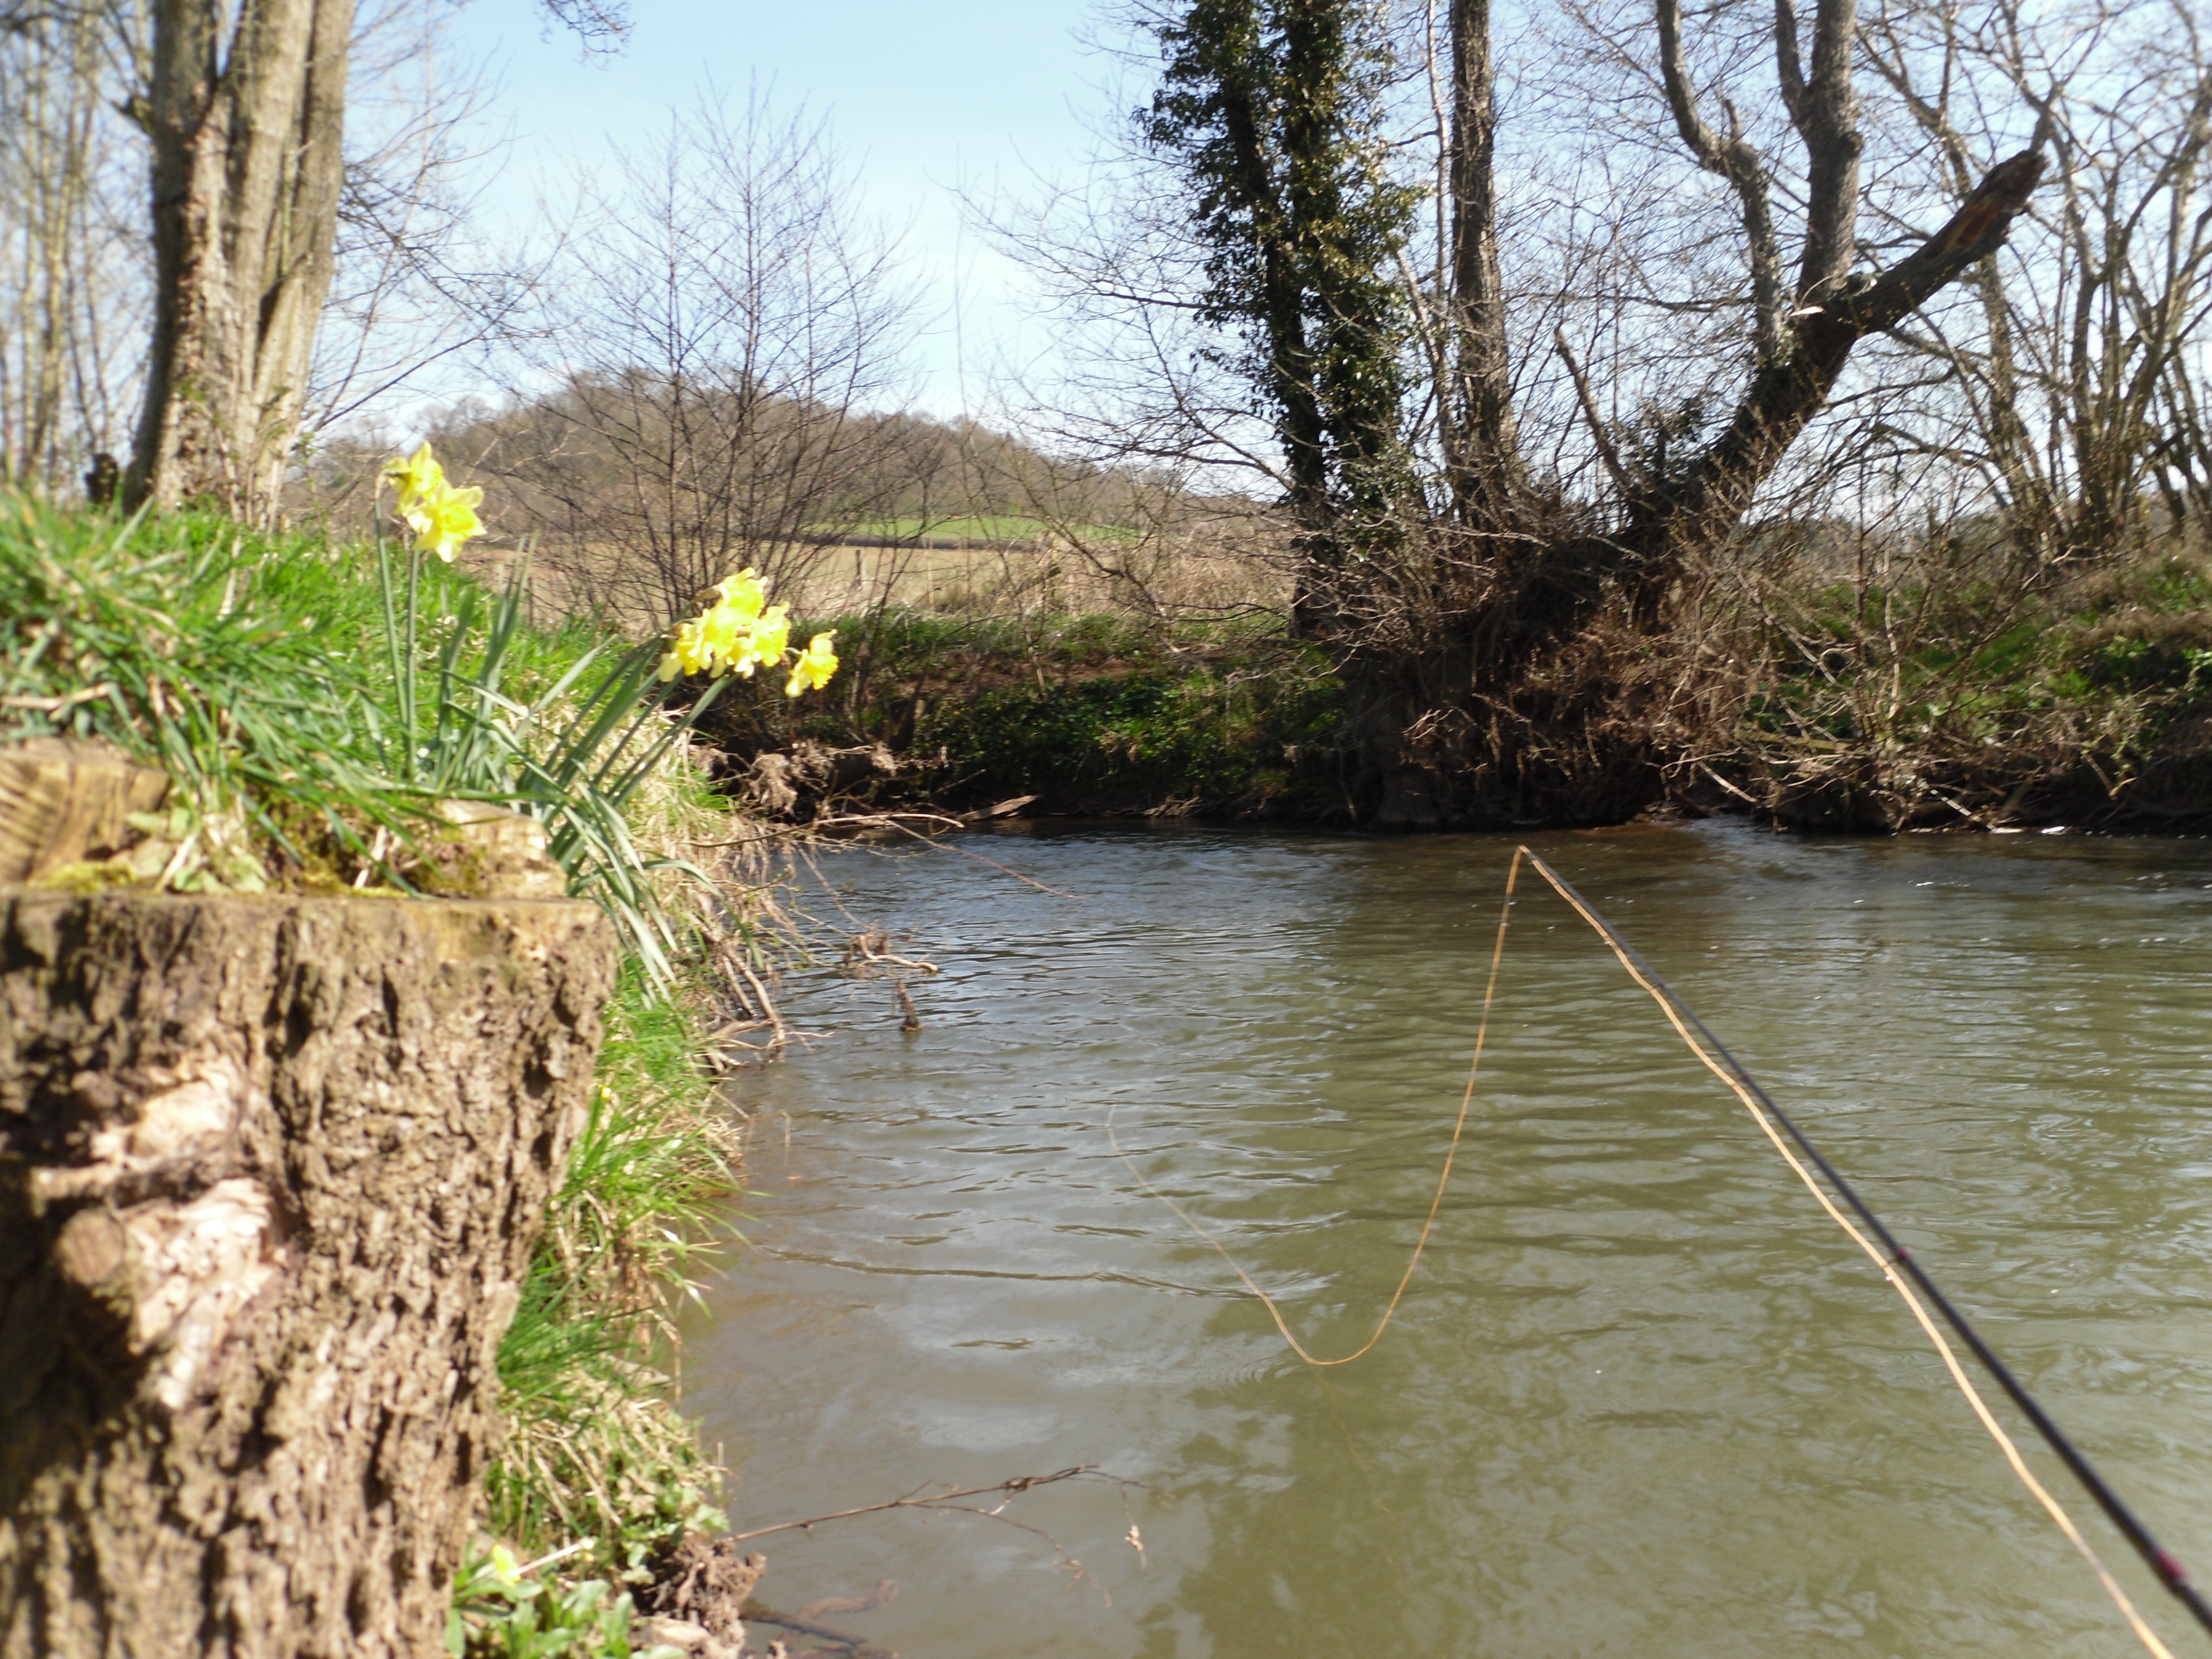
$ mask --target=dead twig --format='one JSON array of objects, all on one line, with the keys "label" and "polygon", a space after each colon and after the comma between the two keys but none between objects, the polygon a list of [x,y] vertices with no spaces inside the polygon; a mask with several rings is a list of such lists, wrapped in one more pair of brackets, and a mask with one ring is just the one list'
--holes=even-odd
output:
[{"label": "dead twig", "polygon": [[[1109,1482],[1124,1490],[1142,1488],[1142,1483],[1109,1474],[1093,1465],[1073,1466],[1047,1475],[1018,1477],[995,1484],[924,1497],[914,1495],[756,1529],[726,1534],[726,1541],[734,1544],[792,1530],[807,1530],[831,1521],[906,1509],[948,1509],[999,1519],[1008,1499],[1040,1487],[1075,1480],[1091,1480]],[[977,1509],[957,1500],[999,1495],[1001,1502],[992,1509]]]},{"label": "dead twig", "polygon": [[1634,495],[1633,482],[1625,468],[1600,412],[1590,384],[1572,352],[1563,328],[1555,329],[1554,347],[1567,369],[1577,394],[1578,404],[1591,433],[1594,444],[1603,466],[1625,499]]},{"label": "dead twig", "polygon": [[850,937],[848,941],[842,970],[857,977],[864,975],[869,969],[885,963],[932,975],[941,971],[935,963],[897,955],[890,949],[895,936],[881,928],[867,928]]},{"label": "dead twig", "polygon": [[890,827],[913,836],[932,848],[951,852],[984,864],[1048,894],[1079,902],[1088,902],[1084,896],[1052,887],[988,858],[963,848],[945,846],[903,824],[887,818],[884,821]]},{"label": "dead twig", "polygon": [[1693,759],[1690,763],[1709,779],[1725,791],[1759,810],[1765,810],[1764,804],[1744,790],[1725,779],[1703,761]]}]

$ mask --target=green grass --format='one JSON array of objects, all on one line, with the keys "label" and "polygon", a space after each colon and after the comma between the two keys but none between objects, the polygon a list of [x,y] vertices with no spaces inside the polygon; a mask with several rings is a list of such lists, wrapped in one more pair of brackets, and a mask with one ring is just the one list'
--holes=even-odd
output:
[{"label": "green grass", "polygon": [[796,631],[835,628],[842,666],[827,696],[797,706],[758,687],[737,687],[705,723],[715,740],[740,755],[809,739],[835,747],[883,742],[921,763],[875,799],[878,805],[915,798],[961,807],[1035,793],[1042,811],[1124,815],[1163,810],[1195,816],[1341,817],[1343,807],[1339,750],[1342,689],[1319,653],[1271,637],[1279,625],[1266,617],[1187,622],[1170,629],[1121,611],[970,618],[896,608],[860,617],[813,619]]},{"label": "green grass", "polygon": [[0,744],[44,734],[105,739],[173,776],[177,800],[209,844],[210,856],[172,883],[261,887],[287,871],[329,876],[339,862],[366,860],[376,830],[398,831],[422,817],[420,805],[394,789],[362,738],[358,714],[378,694],[373,663],[364,670],[364,645],[382,618],[378,595],[302,539],[252,537],[218,520],[199,517],[119,525],[100,517],[58,513],[21,496],[0,495]]},{"label": "green grass", "polygon": [[734,1187],[738,1152],[726,1108],[698,1062],[693,1023],[632,967],[612,1000],[588,1118],[553,1203],[519,1310],[498,1354],[508,1444],[487,1480],[488,1523],[495,1533],[535,1552],[580,1538],[595,1540],[583,1564],[633,1575],[690,1531],[716,1524],[716,1472],[699,1455],[690,1426],[668,1408],[675,1332],[670,1317],[698,1260],[724,1242],[711,1204]]},{"label": "green grass", "polygon": [[457,1580],[448,1615],[447,1650],[453,1659],[685,1659],[684,1650],[670,1644],[636,1650],[630,1640],[635,1613],[631,1597],[600,1578],[563,1583],[526,1571],[505,1546],[494,1544],[489,1550],[473,1550]]},{"label": "green grass", "polygon": [[1841,586],[1765,595],[1761,619],[1746,625],[1729,655],[1750,668],[1735,730],[1706,743],[1705,757],[1755,788],[1765,780],[1842,780],[1883,799],[1890,823],[1997,820],[2172,827],[2212,817],[2212,769],[2193,732],[2212,709],[2212,577],[2201,562],[2177,556],[2044,574],[2037,582],[1997,582],[1971,576],[1885,588]]},{"label": "green grass", "polygon": [[1341,813],[1343,796],[1337,747],[1342,696],[1335,679],[1316,666],[1271,662],[1262,672],[1201,664],[1058,685],[1011,684],[940,704],[917,724],[914,747],[923,753],[943,750],[948,785],[959,799],[978,803],[1030,793],[1051,811],[1078,816],[1160,812],[1219,817],[1327,817]]},{"label": "green grass", "polygon": [[498,595],[437,562],[256,532],[205,516],[131,520],[59,512],[16,495],[0,498],[0,743],[42,734],[106,738],[171,774],[177,860],[162,878],[171,887],[333,890],[368,882],[407,890],[466,891],[467,862],[447,832],[439,803],[458,798],[488,802],[541,821],[574,894],[601,902],[652,975],[672,984],[685,929],[665,904],[666,876],[707,879],[682,860],[647,854],[629,833],[629,804],[670,753],[684,723],[659,720],[653,651],[573,623],[545,630],[529,625],[520,587]]}]

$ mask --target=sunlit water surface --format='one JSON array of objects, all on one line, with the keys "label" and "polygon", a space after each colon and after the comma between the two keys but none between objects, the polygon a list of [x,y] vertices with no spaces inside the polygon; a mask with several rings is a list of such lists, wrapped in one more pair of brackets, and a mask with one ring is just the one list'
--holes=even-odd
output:
[{"label": "sunlit water surface", "polygon": [[[1003,1520],[896,1512],[769,1538],[764,1601],[783,1612],[896,1581],[896,1600],[822,1621],[914,1658],[1382,1655],[1573,1656],[2118,1655],[2137,1651],[2092,1577],[2010,1475],[1901,1306],[1585,927],[1524,879],[1476,1107],[1429,1252],[1389,1334],[1355,1365],[1309,1370],[1227,1267],[1109,1147],[1108,1115],[1139,1169],[1216,1232],[1320,1355],[1356,1347],[1396,1284],[1426,1209],[1465,1077],[1510,841],[1474,836],[1389,841],[1172,829],[1042,828],[957,842],[1079,898],[1051,896],[949,851],[832,854],[823,871],[851,919],[889,925],[943,972],[914,985],[926,1030],[904,1036],[889,985],[819,975],[791,986],[790,1012],[821,1042],[739,1087],[755,1123],[745,1233],[688,1330],[687,1401],[737,1474],[732,1512],[748,1528],[915,1492],[1093,1464],[1139,1486],[1064,1485],[1023,1496]],[[2212,845],[2066,837],[1801,840],[1716,824],[1538,839],[1534,844],[1622,927],[1851,1176],[2186,1562],[2212,1559]],[[2203,1644],[2131,1561],[2121,1577],[2180,1652]],[[2041,1451],[2029,1453],[2117,1566],[2125,1550]]]}]

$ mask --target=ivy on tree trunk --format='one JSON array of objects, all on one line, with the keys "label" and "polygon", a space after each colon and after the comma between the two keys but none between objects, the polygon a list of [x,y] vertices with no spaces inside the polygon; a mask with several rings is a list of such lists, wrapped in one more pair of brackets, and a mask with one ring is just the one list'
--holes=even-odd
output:
[{"label": "ivy on tree trunk", "polygon": [[[1777,173],[1723,100],[1725,131],[1707,121],[1685,52],[1680,0],[1654,0],[1656,77],[1685,149],[1736,196],[1751,281],[1750,376],[1732,416],[1702,450],[1624,461],[1565,334],[1555,339],[1613,491],[1611,501],[1571,502],[1534,480],[1519,447],[1498,234],[1490,0],[1448,0],[1449,85],[1440,269],[1427,289],[1408,288],[1405,260],[1418,195],[1395,181],[1383,133],[1393,64],[1382,10],[1370,0],[1192,0],[1158,28],[1165,64],[1145,133],[1183,181],[1189,231],[1206,257],[1200,313],[1245,348],[1224,361],[1243,374],[1280,447],[1301,561],[1293,625],[1333,643],[1343,667],[1367,817],[1406,825],[1528,816],[1607,816],[1635,788],[1636,741],[1544,663],[1612,601],[1648,628],[1687,557],[1724,542],[1829,397],[1859,340],[1894,325],[2000,247],[2043,170],[2034,148],[1993,168],[1943,228],[1887,270],[1856,270],[1862,137],[1852,79],[1856,0],[1816,0],[1805,62],[1794,0],[1777,0],[1773,68],[1806,167],[1799,270],[1790,280],[1771,210]],[[1603,781],[1604,805],[1563,805],[1534,799],[1527,754],[1547,744]],[[1439,489],[1425,489],[1411,447],[1415,404],[1433,410]],[[1425,386],[1408,372],[1417,342],[1429,364]]]}]

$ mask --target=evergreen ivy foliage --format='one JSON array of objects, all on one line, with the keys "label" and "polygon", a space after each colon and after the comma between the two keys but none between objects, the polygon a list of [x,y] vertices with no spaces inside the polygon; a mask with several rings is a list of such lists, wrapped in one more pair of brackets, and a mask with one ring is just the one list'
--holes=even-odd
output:
[{"label": "evergreen ivy foliage", "polygon": [[1402,433],[1409,317],[1396,270],[1421,193],[1391,178],[1382,121],[1392,60],[1382,8],[1367,0],[1195,0],[1157,29],[1165,67],[1150,110],[1139,117],[1147,146],[1182,175],[1193,235],[1206,251],[1202,317],[1239,343],[1213,358],[1254,388],[1254,413],[1272,422],[1290,478],[1290,501],[1311,556],[1331,561],[1374,552],[1389,537],[1411,477]]}]

